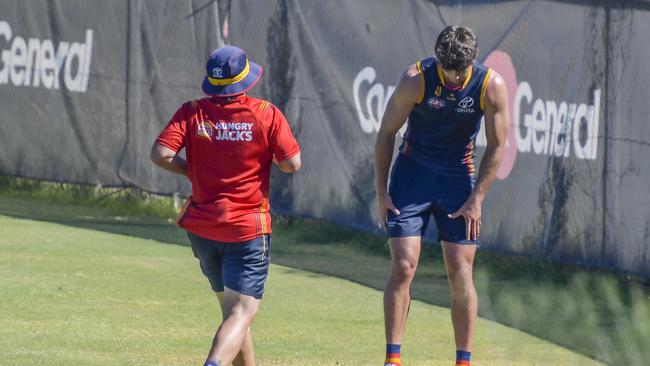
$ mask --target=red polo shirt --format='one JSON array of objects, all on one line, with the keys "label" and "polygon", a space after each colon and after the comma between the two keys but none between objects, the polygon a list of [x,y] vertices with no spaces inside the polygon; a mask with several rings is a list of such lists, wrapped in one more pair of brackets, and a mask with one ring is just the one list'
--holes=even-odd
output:
[{"label": "red polo shirt", "polygon": [[179,226],[201,237],[224,242],[243,242],[271,232],[271,218],[269,212],[269,182],[271,166],[274,158],[279,161],[290,159],[299,153],[300,149],[282,112],[275,106],[267,101],[240,95],[229,100],[211,97],[188,102],[181,106],[155,141],[177,152],[184,148],[186,152],[188,177],[192,184],[192,194],[185,204],[177,220]]}]

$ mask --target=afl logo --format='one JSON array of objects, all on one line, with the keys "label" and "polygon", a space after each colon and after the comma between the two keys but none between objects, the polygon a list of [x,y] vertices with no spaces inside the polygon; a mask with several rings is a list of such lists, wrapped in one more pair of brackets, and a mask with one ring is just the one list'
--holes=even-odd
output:
[{"label": "afl logo", "polygon": [[443,99],[432,97],[427,100],[427,104],[431,107],[436,109],[440,109],[444,107],[446,103],[445,102]]},{"label": "afl logo", "polygon": [[473,98],[472,98],[468,96],[468,97],[463,98],[458,104],[459,107],[464,109],[469,108],[473,106],[474,102]]},{"label": "afl logo", "polygon": [[222,74],[223,72],[221,68],[216,67],[212,69],[213,73],[213,77],[222,77]]}]

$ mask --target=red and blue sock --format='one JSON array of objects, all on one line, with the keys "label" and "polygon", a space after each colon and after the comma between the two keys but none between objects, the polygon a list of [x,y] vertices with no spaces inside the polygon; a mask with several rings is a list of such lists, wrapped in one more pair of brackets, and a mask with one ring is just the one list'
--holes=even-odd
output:
[{"label": "red and blue sock", "polygon": [[399,344],[387,344],[386,347],[386,353],[385,366],[389,365],[392,366],[401,366],[401,356],[400,358],[401,345]]},{"label": "red and blue sock", "polygon": [[470,366],[470,364],[471,352],[467,351],[457,350],[456,353],[456,366]]}]

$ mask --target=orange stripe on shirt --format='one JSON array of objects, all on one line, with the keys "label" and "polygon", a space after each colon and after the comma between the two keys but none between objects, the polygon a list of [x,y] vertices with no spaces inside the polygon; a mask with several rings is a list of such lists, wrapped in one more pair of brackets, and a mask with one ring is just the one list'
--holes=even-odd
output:
[{"label": "orange stripe on shirt", "polygon": [[259,209],[260,210],[259,215],[261,226],[261,233],[263,234],[267,234],[271,232],[270,227],[267,216],[269,211],[269,209],[268,198],[265,198],[262,203]]},{"label": "orange stripe on shirt", "polygon": [[422,68],[421,62],[417,60],[416,65],[416,67],[419,73],[420,77],[420,91],[416,104],[420,104],[423,100],[425,95],[425,77]]},{"label": "orange stripe on shirt", "polygon": [[480,98],[480,106],[481,110],[485,110],[485,100],[486,90],[490,79],[492,74],[492,69],[488,67],[488,70],[482,84]]},{"label": "orange stripe on shirt", "polygon": [[186,201],[182,207],[180,212],[176,219],[176,225],[180,227],[180,222],[185,214],[191,202],[191,197],[189,197]]},{"label": "orange stripe on shirt", "polygon": [[261,234],[266,234],[268,233],[267,226],[266,213],[260,211],[259,216],[261,224]]}]

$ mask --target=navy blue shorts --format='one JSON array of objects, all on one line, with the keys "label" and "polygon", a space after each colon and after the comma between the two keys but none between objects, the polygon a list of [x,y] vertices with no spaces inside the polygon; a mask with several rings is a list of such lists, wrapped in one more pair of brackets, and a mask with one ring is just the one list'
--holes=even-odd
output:
[{"label": "navy blue shorts", "polygon": [[224,292],[224,286],[239,293],[261,299],[264,292],[264,287],[268,274],[270,259],[271,235],[264,235],[249,241],[238,243],[225,243],[200,237],[190,232],[187,232],[192,248],[195,257],[199,259],[201,270],[208,279],[214,292]]},{"label": "navy blue shorts", "polygon": [[396,216],[389,209],[387,217],[387,233],[389,237],[424,236],[431,214],[434,217],[438,231],[438,240],[455,243],[466,244],[478,244],[478,240],[467,240],[465,221],[463,217],[451,219],[447,215],[455,212],[464,204],[469,197],[474,187],[475,182],[472,177],[454,177],[444,176],[433,172],[407,157],[400,154],[393,165],[389,187],[389,193],[394,205],[401,213]]}]

